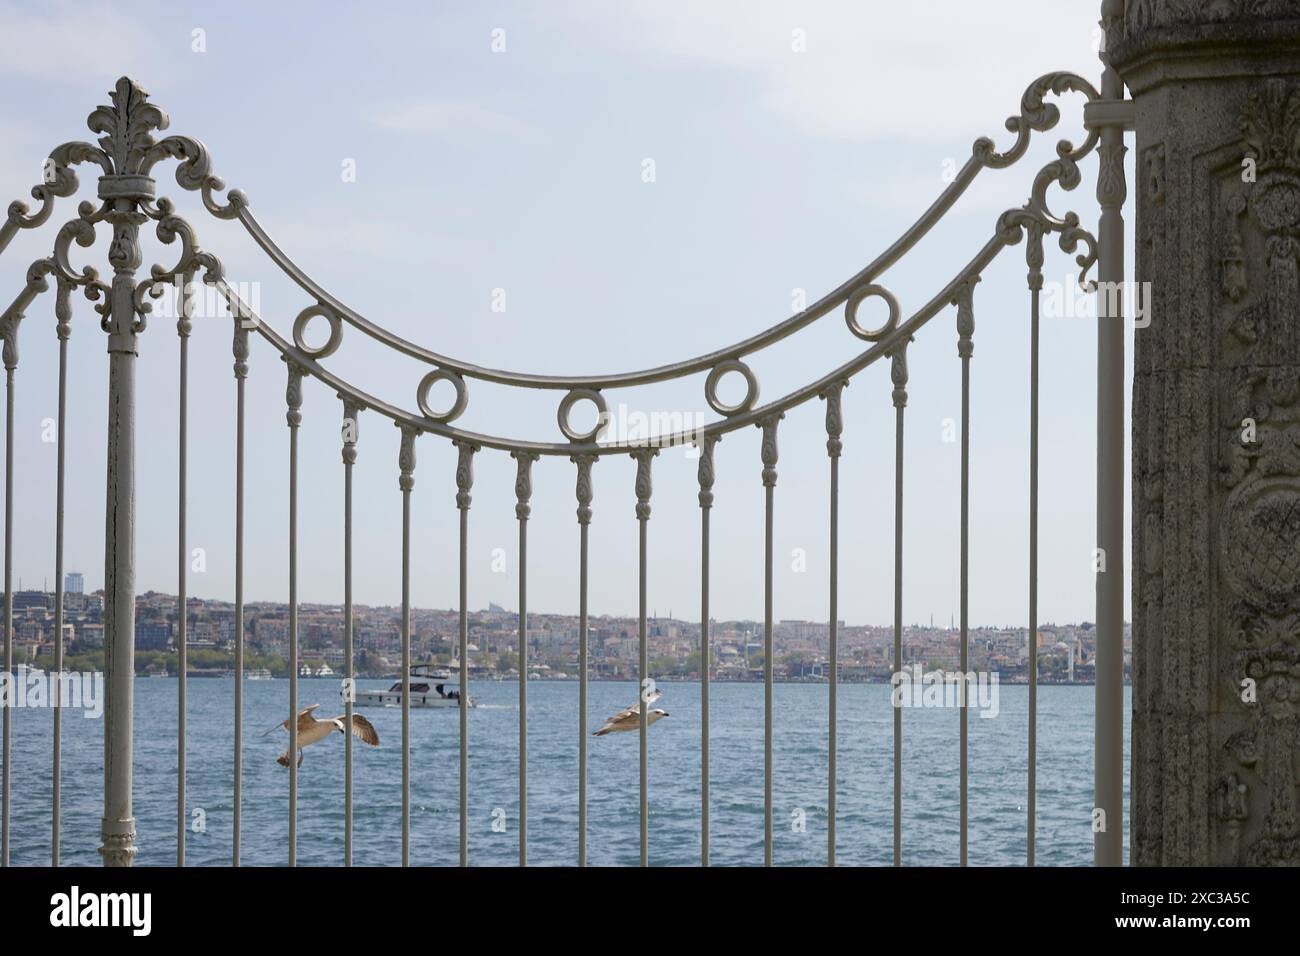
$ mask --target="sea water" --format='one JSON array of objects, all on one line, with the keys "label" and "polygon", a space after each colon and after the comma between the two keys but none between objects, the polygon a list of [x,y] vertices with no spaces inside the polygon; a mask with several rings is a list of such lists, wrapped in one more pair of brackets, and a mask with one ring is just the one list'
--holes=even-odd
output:
[{"label": "sea water", "polygon": [[[838,715],[837,864],[886,865],[892,863],[892,710],[888,685],[840,684]],[[1089,865],[1092,859],[1093,687],[1048,685],[1039,689],[1037,864]],[[776,865],[821,865],[827,852],[828,686],[779,683],[774,688],[773,806]],[[763,859],[763,685],[714,682],[710,688],[710,862],[715,865],[760,865]],[[997,717],[969,721],[969,860],[972,865],[1022,865],[1026,848],[1027,687],[1001,683]],[[528,682],[528,852],[531,865],[575,865],[578,856],[578,681]],[[478,706],[469,712],[469,858],[472,865],[514,865],[519,858],[518,684],[476,680],[470,690]],[[956,865],[959,858],[959,712],[952,708],[907,708],[903,715],[903,863],[910,865]],[[671,714],[649,732],[649,859],[652,865],[696,865],[700,854],[700,686],[692,682],[662,682],[659,706]],[[186,865],[230,865],[232,843],[233,679],[191,679],[188,684]],[[288,714],[288,680],[245,682],[242,861],[246,866],[287,863],[288,771],[275,763],[288,741],[282,729],[262,736]],[[177,679],[136,680],[134,793],[139,865],[174,865],[176,857]],[[456,865],[459,851],[459,713],[453,709],[411,711],[411,864]],[[354,740],[354,864],[401,864],[401,709],[359,708],[379,730],[378,749]],[[592,865],[635,865],[639,859],[639,735],[627,733],[588,739],[588,862]],[[52,710],[26,707],[13,712],[11,863],[48,866],[50,852]],[[63,725],[61,856],[64,865],[96,865],[102,809],[104,721],[65,714]],[[339,735],[308,748],[299,775],[298,864],[342,865],[344,842],[344,746]],[[588,734],[637,698],[633,683],[593,681],[589,686]],[[321,703],[320,715],[342,714],[338,679],[299,681],[300,706]],[[358,681],[359,689],[384,688],[389,681]]]}]

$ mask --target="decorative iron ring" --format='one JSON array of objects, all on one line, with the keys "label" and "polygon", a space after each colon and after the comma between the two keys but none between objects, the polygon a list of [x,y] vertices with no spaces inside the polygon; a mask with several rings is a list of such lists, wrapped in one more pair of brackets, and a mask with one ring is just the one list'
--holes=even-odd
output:
[{"label": "decorative iron ring", "polygon": [[[607,404],[602,394],[597,390],[585,388],[575,388],[567,393],[558,408],[557,419],[560,430],[571,442],[583,444],[597,440],[604,432],[608,423],[608,411]],[[585,433],[575,432],[569,421],[569,416],[574,405],[581,400],[590,400],[598,409],[597,422],[594,428]]]},{"label": "decorative iron ring", "polygon": [[[292,333],[296,348],[311,359],[325,358],[334,353],[341,343],[342,331],[341,320],[333,310],[321,303],[317,303],[302,310],[294,321]],[[306,344],[304,336],[310,321],[317,316],[325,318],[330,327],[330,333],[328,341],[318,349],[313,349]]]},{"label": "decorative iron ring", "polygon": [[[871,342],[878,342],[897,327],[901,317],[901,307],[896,297],[884,286],[877,284],[870,284],[859,288],[849,295],[845,308],[845,320],[850,331],[858,338]],[[875,331],[863,329],[857,321],[857,311],[864,298],[876,296],[884,299],[889,309],[889,315],[884,325]]]},{"label": "decorative iron ring", "polygon": [[[753,408],[759,396],[759,386],[755,375],[747,365],[738,359],[732,358],[718,363],[710,372],[705,383],[705,391],[706,399],[711,408],[719,414],[728,417],[748,411]],[[730,405],[721,402],[716,393],[717,386],[722,376],[730,372],[737,372],[745,379],[747,388],[744,398],[738,404]]]},{"label": "decorative iron ring", "polygon": [[[453,370],[439,368],[428,373],[421,381],[417,390],[417,404],[422,414],[427,418],[443,424],[449,423],[461,415],[466,408],[468,399],[466,386],[462,377]],[[439,381],[449,381],[456,390],[456,398],[450,409],[442,413],[434,413],[427,404],[430,388]]]}]

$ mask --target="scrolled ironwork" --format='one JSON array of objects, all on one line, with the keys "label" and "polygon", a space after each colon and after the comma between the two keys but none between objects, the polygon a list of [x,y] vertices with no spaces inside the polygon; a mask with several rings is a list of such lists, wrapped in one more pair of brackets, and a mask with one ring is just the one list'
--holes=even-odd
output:
[{"label": "scrolled ironwork", "polygon": [[30,195],[42,204],[34,213],[30,213],[28,205],[19,199],[9,204],[6,222],[0,226],[0,252],[6,247],[18,230],[40,228],[53,214],[56,198],[64,198],[74,195],[80,186],[73,166],[90,162],[98,164],[105,174],[112,174],[113,166],[104,151],[88,143],[77,141],[62,144],[51,151],[47,160],[45,181],[31,188]]},{"label": "scrolled ironwork", "polygon": [[157,220],[156,235],[162,243],[171,244],[179,239],[181,243],[181,254],[177,263],[170,269],[158,263],[151,267],[151,279],[157,283],[165,282],[187,272],[195,272],[202,268],[205,272],[204,282],[212,284],[224,276],[224,267],[218,257],[201,249],[198,243],[194,227],[189,221],[175,212],[174,204],[165,197],[161,197],[150,214]]},{"label": "scrolled ironwork", "polygon": [[[1011,165],[1024,155],[1028,148],[1032,132],[1044,132],[1055,127],[1060,117],[1059,109],[1055,104],[1046,102],[1044,98],[1049,92],[1059,96],[1067,92],[1081,93],[1090,101],[1098,99],[1100,94],[1088,80],[1071,72],[1060,71],[1042,75],[1027,87],[1022,97],[1020,115],[1007,118],[1005,125],[1007,130],[1018,135],[1014,144],[1003,153],[996,152],[994,141],[986,137],[977,138],[972,150],[973,158],[983,165],[992,168],[1004,168]],[[1062,153],[1074,151],[1073,144],[1063,139],[1056,148]]]}]

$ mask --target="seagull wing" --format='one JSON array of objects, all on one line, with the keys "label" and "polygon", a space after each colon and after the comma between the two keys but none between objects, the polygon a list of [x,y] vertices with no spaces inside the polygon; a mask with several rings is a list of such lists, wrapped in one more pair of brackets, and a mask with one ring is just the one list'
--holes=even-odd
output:
[{"label": "seagull wing", "polygon": [[[297,718],[297,724],[300,731],[311,725],[314,719],[309,715],[321,705],[314,704],[299,712]],[[290,723],[289,718],[275,725],[264,732],[262,736],[266,736],[275,731],[282,729],[287,732],[290,728]]]},{"label": "seagull wing", "polygon": [[[372,746],[378,746],[380,742],[378,733],[369,720],[360,714],[354,714],[352,720],[352,733],[363,742]],[[341,715],[332,720],[343,730],[347,727],[346,715]]]},{"label": "seagull wing", "polygon": [[[300,731],[307,729],[316,721],[312,714],[321,704],[313,704],[299,712],[297,718],[297,726]],[[283,725],[286,731],[289,729],[288,720],[286,720]]]},{"label": "seagull wing", "polygon": [[639,713],[639,705],[634,705],[615,714],[607,719],[607,724],[617,724],[623,721],[637,717]]},{"label": "seagull wing", "polygon": [[[639,702],[627,708],[608,718],[607,723],[616,724],[631,718],[635,718],[639,717],[640,711],[640,704]],[[662,691],[657,688],[646,697],[646,704],[653,704],[663,697]]]}]

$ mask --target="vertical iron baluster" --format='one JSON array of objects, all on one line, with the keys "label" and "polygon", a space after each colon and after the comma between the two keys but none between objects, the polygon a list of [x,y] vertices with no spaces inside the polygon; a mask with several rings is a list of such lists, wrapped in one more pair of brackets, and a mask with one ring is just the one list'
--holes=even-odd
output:
[{"label": "vertical iron baluster", "polygon": [[[1101,127],[1098,149],[1099,169],[1096,194],[1101,211],[1097,235],[1098,245],[1097,500],[1096,547],[1106,561],[1096,574],[1096,609],[1094,775],[1094,809],[1104,813],[1104,829],[1094,833],[1094,865],[1123,866],[1124,758],[1124,601],[1125,345],[1123,299],[1109,293],[1125,281],[1125,230],[1123,209],[1127,194],[1124,166],[1124,126],[1112,124]],[[1102,99],[1116,102],[1124,100],[1124,84],[1103,45],[1099,55],[1104,65],[1101,86]],[[1107,3],[1103,9],[1101,27],[1108,32],[1116,26],[1117,4]]]},{"label": "vertical iron baluster", "polygon": [[410,701],[411,691],[410,670],[411,666],[410,637],[411,607],[410,584],[410,498],[414,483],[413,473],[416,463],[415,440],[419,432],[413,427],[399,424],[401,435],[399,454],[399,487],[402,493],[402,607],[401,611],[402,695],[401,719],[402,723],[402,843],[401,866],[409,867],[410,823]]},{"label": "vertical iron baluster", "polygon": [[245,386],[248,373],[248,330],[241,316],[235,315],[232,350],[234,361],[233,370],[237,385],[235,557],[235,672],[233,787],[233,823],[232,866],[240,866],[242,823],[242,769],[244,662],[244,622],[243,559],[245,443]]},{"label": "vertical iron baluster", "polygon": [[773,865],[773,650],[773,521],[774,491],[777,478],[776,464],[778,460],[777,427],[784,414],[778,413],[762,420],[758,425],[762,430],[761,458],[763,465],[762,478],[765,489],[765,567],[764,590],[764,866]]},{"label": "vertical iron baluster", "polygon": [[185,866],[186,800],[186,718],[188,617],[187,608],[187,436],[188,414],[188,347],[194,304],[192,287],[195,274],[185,271],[180,295],[181,308],[177,326],[179,341],[178,450],[178,624],[177,630],[178,678],[177,770],[177,867]]},{"label": "vertical iron baluster", "polygon": [[[5,681],[14,681],[12,634],[13,471],[15,374],[18,357],[17,333],[22,314],[14,313],[7,318],[3,328],[4,341],[3,358],[6,374],[6,460],[5,483],[5,550],[4,667]],[[0,866],[9,866],[12,757],[12,714],[15,708],[6,705],[3,709],[3,766],[0,793]]]},{"label": "vertical iron baluster", "polygon": [[1039,471],[1039,415],[1040,295],[1043,284],[1043,231],[1041,226],[1031,226],[1029,232],[1027,248],[1028,282],[1031,298],[1030,426],[1029,533],[1029,595],[1028,664],[1029,668],[1027,754],[1027,866],[1035,866],[1036,841],[1037,713],[1037,657],[1039,521],[1038,489]]},{"label": "vertical iron baluster", "polygon": [[301,407],[302,396],[301,383],[306,370],[288,358],[288,380],[286,391],[288,410],[286,418],[290,431],[289,509],[289,609],[290,671],[289,746],[288,754],[289,772],[289,866],[296,866],[297,807],[298,707],[298,652],[297,553],[297,523],[298,431],[302,420]]},{"label": "vertical iron baluster", "polygon": [[[895,675],[900,675],[903,667],[902,656],[902,573],[904,440],[904,414],[907,401],[908,370],[906,360],[906,350],[910,337],[897,345],[891,352],[892,401],[896,411],[895,422],[894,580],[893,613],[893,669]],[[902,714],[901,701],[893,700],[893,865],[902,866]]]},{"label": "vertical iron baluster", "polygon": [[648,866],[648,683],[649,676],[647,636],[647,526],[651,511],[650,500],[652,492],[651,469],[652,460],[658,453],[658,449],[647,447],[632,451],[632,457],[638,462],[635,489],[637,498],[636,513],[639,524],[639,675],[638,705],[640,749],[639,772],[640,866]]},{"label": "vertical iron baluster", "polygon": [[57,332],[59,343],[59,368],[57,438],[56,515],[56,560],[55,655],[54,670],[56,681],[54,690],[52,780],[52,831],[51,866],[60,866],[61,820],[61,745],[62,717],[65,598],[64,578],[65,480],[65,449],[67,358],[67,345],[70,334],[71,307],[70,302],[71,285],[64,280],[59,280],[56,306]]},{"label": "vertical iron baluster", "polygon": [[821,397],[826,401],[827,450],[830,462],[829,595],[829,660],[828,769],[828,807],[827,866],[834,866],[836,847],[837,765],[838,605],[838,526],[839,460],[842,450],[841,436],[843,427],[841,394],[848,381],[842,380],[830,384]]},{"label": "vertical iron baluster", "polygon": [[579,709],[579,867],[586,866],[587,806],[587,716],[589,664],[588,575],[588,534],[592,513],[591,505],[593,494],[590,468],[597,461],[597,455],[589,454],[571,455],[571,461],[577,465],[576,497],[578,502],[577,515],[580,528],[579,662],[580,666]]},{"label": "vertical iron baluster", "polygon": [[456,475],[457,491],[456,502],[460,513],[459,584],[459,634],[460,680],[459,714],[460,718],[460,865],[465,868],[468,864],[468,706],[469,701],[468,684],[469,661],[468,656],[467,593],[468,510],[471,504],[471,492],[473,481],[473,456],[481,447],[469,441],[456,441],[458,456]]},{"label": "vertical iron baluster", "polygon": [[709,792],[709,684],[711,662],[711,649],[709,631],[710,514],[714,499],[713,487],[715,478],[713,453],[720,436],[705,436],[697,444],[700,450],[700,459],[697,476],[700,488],[698,498],[701,510],[701,627],[700,650],[701,706],[701,866],[709,866],[710,797]]},{"label": "vertical iron baluster", "polygon": [[[101,324],[108,333],[109,369],[106,471],[104,629],[107,692],[103,720],[105,728],[104,814],[101,820],[101,856],[106,866],[130,867],[138,850],[133,803],[136,582],[135,512],[136,434],[135,408],[138,335],[145,325],[136,308],[136,271],[142,261],[138,233],[140,195],[118,175],[101,178],[101,193],[116,194],[106,218],[114,227],[108,258],[114,269],[107,320]],[[143,93],[124,78],[117,83],[115,106]]]},{"label": "vertical iron baluster", "polygon": [[958,351],[962,365],[962,396],[960,499],[960,679],[959,712],[960,738],[960,865],[965,866],[968,861],[968,709],[967,703],[969,654],[968,625],[969,518],[970,359],[973,351],[974,320],[972,302],[973,287],[979,278],[973,277],[962,284],[952,302],[958,308],[957,327],[959,336]]},{"label": "vertical iron baluster", "polygon": [[540,457],[535,453],[515,451],[511,455],[518,462],[515,488],[517,500],[515,511],[519,526],[519,639],[517,656],[519,668],[519,866],[527,866],[527,625],[527,522],[531,514],[530,500],[532,492],[531,465]]},{"label": "vertical iron baluster", "polygon": [[355,693],[352,550],[353,500],[353,469],[357,456],[357,442],[359,435],[359,416],[364,407],[355,400],[340,393],[344,414],[342,426],[342,459],[344,466],[344,609],[345,695],[345,766],[344,789],[345,805],[344,866],[352,867],[353,809],[353,720]]}]

